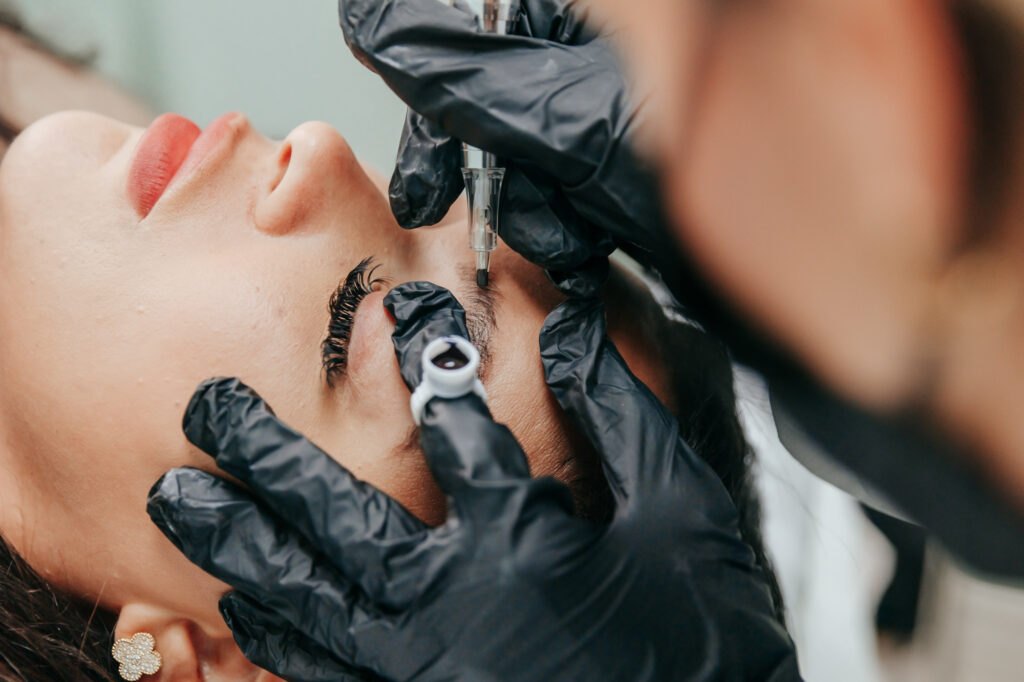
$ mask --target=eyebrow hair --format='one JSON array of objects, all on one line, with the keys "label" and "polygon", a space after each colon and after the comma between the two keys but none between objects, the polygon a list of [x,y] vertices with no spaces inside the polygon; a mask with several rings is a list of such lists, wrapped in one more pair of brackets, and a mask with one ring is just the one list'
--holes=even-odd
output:
[{"label": "eyebrow hair", "polygon": [[500,295],[491,285],[481,288],[476,284],[476,268],[468,264],[464,264],[457,267],[459,285],[456,297],[462,304],[466,312],[466,322],[470,340],[480,353],[479,377],[483,382],[488,375],[491,364],[490,341],[492,333],[497,325],[495,312]]}]

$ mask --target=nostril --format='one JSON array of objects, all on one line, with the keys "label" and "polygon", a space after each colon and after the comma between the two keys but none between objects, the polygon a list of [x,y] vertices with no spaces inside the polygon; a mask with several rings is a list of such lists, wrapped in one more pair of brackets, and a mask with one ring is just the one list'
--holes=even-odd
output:
[{"label": "nostril", "polygon": [[277,172],[270,186],[270,192],[275,191],[283,179],[288,169],[292,155],[292,143],[286,140],[282,144],[281,148],[279,152],[276,166]]},{"label": "nostril", "polygon": [[264,157],[268,166],[260,180],[264,191],[254,204],[253,213],[254,226],[260,231],[273,235],[283,235],[303,227],[326,227],[331,222],[307,220],[312,215],[320,215],[343,191],[348,197],[363,196],[361,190],[373,187],[342,136],[325,122],[307,122],[297,127],[274,149]]}]

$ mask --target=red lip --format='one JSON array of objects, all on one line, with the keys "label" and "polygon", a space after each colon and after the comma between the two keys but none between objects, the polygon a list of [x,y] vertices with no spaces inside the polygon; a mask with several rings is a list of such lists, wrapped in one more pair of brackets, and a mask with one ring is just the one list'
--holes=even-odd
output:
[{"label": "red lip", "polygon": [[233,112],[218,117],[202,133],[196,124],[184,117],[172,113],[164,114],[155,119],[140,139],[128,174],[127,195],[140,218],[146,217],[160,198],[172,183],[187,177],[232,131],[231,122],[240,114]]}]

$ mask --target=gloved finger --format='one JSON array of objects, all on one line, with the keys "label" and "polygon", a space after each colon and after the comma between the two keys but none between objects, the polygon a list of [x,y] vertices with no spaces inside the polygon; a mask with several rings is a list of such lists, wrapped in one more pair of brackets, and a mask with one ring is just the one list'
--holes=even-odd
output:
[{"label": "gloved finger", "polygon": [[230,591],[221,598],[218,605],[220,613],[231,630],[235,641],[247,659],[258,666],[292,682],[365,682],[381,679],[371,673],[361,671],[336,658],[334,654],[308,638],[273,611],[265,607],[262,603],[236,591]]},{"label": "gloved finger", "polygon": [[186,409],[183,424],[187,439],[214,458],[218,467],[250,487],[263,504],[292,525],[347,575],[359,578],[362,586],[371,597],[375,597],[385,574],[383,567],[390,556],[415,544],[424,536],[427,527],[395,500],[366,482],[361,481],[306,438],[280,421],[257,393],[237,379],[209,379],[200,384]]},{"label": "gloved finger", "polygon": [[529,478],[530,474],[525,454],[507,427],[495,422],[483,401],[475,394],[456,399],[434,398],[425,405],[420,430],[421,442],[432,472],[439,485],[445,492],[456,496],[463,491],[469,491],[481,482],[495,482]]},{"label": "gloved finger", "polygon": [[425,405],[421,425],[421,443],[432,473],[441,489],[448,495],[455,516],[462,520],[490,526],[495,532],[499,526],[522,534],[529,525],[523,519],[541,517],[552,512],[568,518],[574,514],[572,497],[567,487],[553,478],[531,478],[527,458],[510,430],[504,425],[494,422],[482,400],[476,394],[456,399],[434,398]]},{"label": "gloved finger", "polygon": [[583,7],[575,0],[521,0],[521,17],[516,28],[517,33],[536,38],[540,38],[564,44],[575,45],[586,43],[599,35],[587,21],[588,7]]},{"label": "gloved finger", "polygon": [[612,237],[583,219],[558,188],[557,181],[536,169],[527,169],[519,164],[509,164],[504,181],[499,231],[504,242],[531,262],[546,269],[561,270],[574,270],[596,257],[609,255],[615,247]]},{"label": "gloved finger", "polygon": [[555,287],[569,298],[591,299],[600,296],[608,277],[609,271],[609,263],[607,257],[598,257],[573,270],[562,271],[554,270],[546,271],[547,277]]},{"label": "gloved finger", "polygon": [[469,338],[464,308],[447,289],[429,282],[420,281],[404,283],[392,288],[384,298],[384,304],[396,321],[392,338],[403,379],[410,391],[415,390],[422,380],[422,352],[431,341],[444,336],[455,335]]},{"label": "gloved finger", "polygon": [[440,130],[436,125],[416,112],[408,110],[401,138],[396,163],[389,187],[389,199],[393,214],[400,225],[407,229],[438,223],[465,188],[461,173],[461,143]]},{"label": "gloved finger", "polygon": [[562,185],[575,186],[594,176],[603,163],[613,140],[620,139],[629,123],[631,108],[621,72],[608,68],[610,47],[597,40],[576,47],[527,37],[481,33],[473,17],[433,0],[339,0],[340,24],[350,48],[360,60],[381,76],[403,101],[452,136],[503,157],[530,161],[558,177]]},{"label": "gloved finger", "polygon": [[154,485],[147,500],[147,510],[152,520],[170,541],[190,560],[208,573],[259,601],[323,646],[350,660],[355,656],[353,644],[345,635],[354,619],[359,622],[372,618],[359,591],[289,526],[264,509],[247,493],[224,479],[194,468],[169,469]]},{"label": "gloved finger", "polygon": [[[507,427],[495,423],[482,399],[473,394],[456,399],[434,398],[425,406],[420,427],[420,439],[429,466],[441,489],[454,498],[457,514],[473,516],[482,513],[476,506],[486,504],[488,513],[496,513],[497,506],[507,501],[508,493],[529,478],[529,467],[523,451]],[[421,380],[423,350],[433,339],[452,334],[467,336],[464,309],[448,290],[428,282],[412,282],[396,286],[385,297],[384,304],[392,312],[396,323],[393,339],[403,377],[410,390],[414,390]]]},{"label": "gloved finger", "polygon": [[541,356],[548,384],[560,404],[573,421],[580,427],[600,454],[611,491],[619,503],[669,480],[677,463],[676,449],[679,444],[678,423],[652,392],[632,374],[606,333],[606,324],[603,304],[598,300],[568,300],[547,316],[540,334]]}]

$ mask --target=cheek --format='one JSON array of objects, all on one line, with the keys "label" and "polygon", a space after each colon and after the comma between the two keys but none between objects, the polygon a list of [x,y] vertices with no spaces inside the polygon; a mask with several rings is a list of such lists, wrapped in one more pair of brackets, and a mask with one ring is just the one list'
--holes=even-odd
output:
[{"label": "cheek", "polygon": [[321,428],[306,432],[308,436],[358,479],[372,485],[395,499],[420,519],[434,526],[444,521],[446,507],[444,497],[431,475],[414,430],[408,407],[408,393],[402,402],[374,401],[355,407],[352,402],[339,398],[330,401],[330,408]]},{"label": "cheek", "polygon": [[[18,296],[3,288],[0,327],[0,371],[5,389],[0,395],[3,411],[24,450],[61,456],[66,464],[102,464],[108,469],[173,466],[186,446],[181,431],[182,410],[198,383],[211,375],[239,376],[290,418],[304,412],[319,376],[317,344],[324,312],[313,301],[325,300],[327,296],[300,295],[284,290],[270,294],[271,280],[249,278],[241,268],[228,269],[200,259],[197,267],[205,276],[148,259],[145,278],[141,273],[83,284],[89,274],[69,278],[79,286],[67,286],[59,272],[33,286],[31,278]],[[75,494],[73,475],[66,494]]]},{"label": "cheek", "polygon": [[104,601],[115,606],[120,599],[146,597],[198,615],[217,628],[216,598],[225,588],[190,565],[153,526],[144,512],[147,489],[169,467],[187,465],[212,469],[212,460],[188,445],[180,430],[183,407],[200,380],[215,374],[238,376],[258,390],[285,420],[301,429],[310,426],[309,411],[319,380],[317,343],[324,323],[322,304],[328,293],[313,295],[274,289],[271,281],[246,279],[242,270],[206,267],[202,278],[153,266],[148,269],[149,278],[126,279],[123,287],[69,288],[66,296],[57,296],[58,286],[28,306],[25,298],[4,299],[2,325],[18,331],[0,338],[0,400],[5,439],[18,463],[18,482],[27,488],[26,512],[33,521],[33,564],[59,572],[63,563],[74,567],[67,576],[53,575],[82,595],[104,591]]},{"label": "cheek", "polygon": [[[502,392],[500,387],[494,386],[495,394],[490,401],[490,408],[496,421],[506,425],[513,433],[526,455],[532,477],[552,476],[564,481],[573,454],[567,437],[566,425],[559,417],[562,411],[545,385],[533,383],[532,379]],[[530,405],[532,409],[524,410],[523,405]]]},{"label": "cheek", "polygon": [[536,339],[539,332],[539,322],[535,330],[531,324],[521,340],[504,334],[496,342],[492,340],[492,369],[486,385],[490,410],[496,421],[509,427],[529,460],[531,475],[535,477],[549,475],[562,478],[571,454],[566,436],[565,426],[561,420],[561,409],[546,383],[536,343],[528,344],[527,339]]},{"label": "cheek", "polygon": [[368,294],[357,310],[348,348],[347,372],[336,379],[334,388],[326,391],[319,419],[313,431],[323,434],[318,442],[330,455],[358,478],[371,484],[393,497],[421,519],[431,524],[444,522],[445,502],[431,475],[415,435],[409,404],[410,393],[401,378],[391,335],[394,325],[382,303],[385,294],[381,291]]}]

